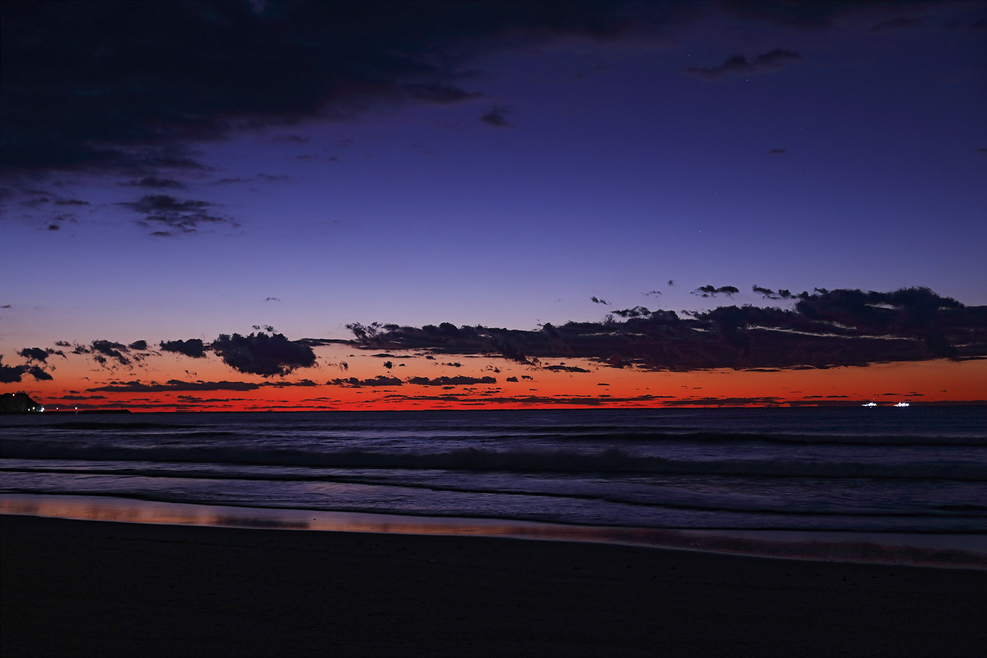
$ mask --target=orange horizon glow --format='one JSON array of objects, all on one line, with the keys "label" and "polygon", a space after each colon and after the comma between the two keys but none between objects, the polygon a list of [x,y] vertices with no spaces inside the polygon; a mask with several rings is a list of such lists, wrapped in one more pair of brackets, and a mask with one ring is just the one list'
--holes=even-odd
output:
[{"label": "orange horizon glow", "polygon": [[[422,354],[391,358],[392,368],[383,367],[384,359],[343,346],[317,347],[318,366],[298,370],[283,378],[240,374],[214,357],[190,359],[168,354],[128,370],[100,368],[80,359],[55,361],[54,380],[3,385],[0,392],[25,392],[49,411],[126,408],[132,411],[261,411],[494,409],[732,407],[852,405],[871,400],[883,405],[906,401],[913,405],[950,403],[986,404],[987,358],[954,362],[944,359],[822,369],[748,370],[649,371],[631,367],[616,368],[585,360],[544,360],[538,367],[497,358],[473,356],[443,356],[429,361]],[[164,384],[171,381],[224,383],[258,387],[250,390],[131,392],[94,391],[104,386],[135,382]],[[454,386],[413,385],[406,380],[415,377],[493,376],[497,383]],[[338,378],[372,379],[380,375],[402,379],[403,385],[353,388],[325,383]],[[545,366],[564,364],[589,371],[576,373],[545,370]]]}]

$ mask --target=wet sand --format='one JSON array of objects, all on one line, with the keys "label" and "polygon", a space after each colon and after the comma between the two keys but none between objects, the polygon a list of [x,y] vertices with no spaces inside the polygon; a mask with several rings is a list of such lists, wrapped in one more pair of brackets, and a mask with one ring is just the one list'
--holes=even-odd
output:
[{"label": "wet sand", "polygon": [[0,651],[1,655],[202,656],[300,655],[355,656],[982,656],[987,650],[987,571],[792,561],[610,545],[486,538],[215,528],[82,521],[0,515]]}]

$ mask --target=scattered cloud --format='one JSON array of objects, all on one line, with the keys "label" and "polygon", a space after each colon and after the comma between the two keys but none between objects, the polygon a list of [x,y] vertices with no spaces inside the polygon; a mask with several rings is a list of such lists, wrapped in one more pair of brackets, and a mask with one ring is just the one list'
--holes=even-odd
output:
[{"label": "scattered cloud", "polygon": [[278,143],[307,144],[310,140],[308,137],[293,134],[281,135],[271,138],[271,142]]},{"label": "scattered cloud", "polygon": [[45,349],[34,347],[36,348],[25,348],[16,353],[29,361],[35,361],[43,363],[47,361],[48,356],[57,355],[65,357],[64,351],[56,350],[49,348]]},{"label": "scattered cloud", "polygon": [[650,315],[651,311],[645,307],[641,306],[637,306],[630,309],[614,310],[611,314],[623,318],[645,317]]},{"label": "scattered cloud", "polygon": [[206,381],[186,382],[178,380],[169,380],[165,385],[154,382],[147,384],[135,380],[128,382],[118,382],[99,387],[89,388],[86,392],[142,393],[148,393],[202,391],[217,391],[221,390],[238,391],[247,391],[259,389],[262,385],[248,382],[234,382],[228,381],[210,382]]},{"label": "scattered cloud", "polygon": [[166,341],[159,342],[159,346],[162,351],[181,354],[193,358],[205,358],[206,347],[201,339],[180,340]]},{"label": "scattered cloud", "polygon": [[283,376],[298,368],[311,367],[315,365],[316,358],[312,348],[307,345],[289,340],[281,334],[267,334],[259,332],[245,337],[235,333],[231,335],[221,334],[212,344],[212,348],[227,365],[243,373],[255,374],[267,377],[276,375]]},{"label": "scattered cloud", "polygon": [[480,121],[490,126],[498,128],[510,128],[515,127],[510,122],[507,117],[510,113],[510,109],[500,106],[495,106],[479,118]]},{"label": "scattered cloud", "polygon": [[597,296],[593,296],[590,298],[593,303],[605,305],[609,305],[609,302],[600,298],[595,297]]},{"label": "scattered cloud", "polygon": [[457,376],[451,377],[444,376],[435,378],[421,377],[413,377],[407,380],[409,384],[424,386],[461,386],[481,384],[495,384],[497,380],[493,377],[487,376],[477,378],[466,376]]},{"label": "scattered cloud", "polygon": [[408,84],[404,89],[412,99],[435,104],[451,104],[483,97],[481,92],[468,92],[456,86],[441,84]]},{"label": "scattered cloud", "polygon": [[107,364],[108,359],[113,359],[120,365],[127,366],[131,364],[131,360],[124,354],[128,351],[127,345],[107,340],[94,340],[91,344],[89,350],[93,355],[94,360],[103,365]]},{"label": "scattered cloud", "polygon": [[145,195],[137,202],[121,202],[120,205],[145,216],[137,223],[147,228],[157,229],[152,234],[158,236],[173,236],[177,233],[184,234],[197,233],[201,225],[226,225],[239,228],[239,223],[227,217],[211,214],[208,209],[215,204],[199,200],[181,200],[169,195],[160,194],[158,195]]},{"label": "scattered cloud", "polygon": [[708,68],[690,67],[685,69],[684,73],[696,76],[708,80],[721,80],[726,78],[730,75],[744,76],[766,71],[779,70],[789,62],[803,60],[802,56],[797,52],[780,48],[758,55],[749,61],[742,55],[736,55],[729,58],[718,66]]},{"label": "scattered cloud", "polygon": [[[410,351],[447,355],[491,355],[534,366],[548,358],[581,359],[606,366],[679,371],[715,368],[822,368],[938,358],[965,359],[987,357],[987,307],[968,307],[921,287],[888,292],[819,289],[797,295],[758,287],[754,290],[772,298],[795,299],[795,309],[726,306],[681,317],[673,311],[632,308],[624,321],[616,321],[611,313],[603,322],[570,322],[557,326],[548,323],[537,330],[515,330],[478,326],[426,325],[420,328],[391,325],[354,325],[354,345],[366,350]],[[729,286],[713,290],[731,294],[738,290]]]},{"label": "scattered cloud", "polygon": [[50,374],[38,366],[29,366],[26,372],[39,381],[46,380],[51,380],[54,378]]},{"label": "scattered cloud", "polygon": [[566,366],[562,363],[557,365],[543,366],[544,370],[559,372],[580,373],[587,373],[591,372],[590,370],[576,366]]},{"label": "scattered cloud", "polygon": [[27,364],[15,366],[7,366],[2,363],[2,355],[0,355],[0,383],[16,383],[21,382],[22,378],[25,374],[30,375],[37,380],[52,380],[52,376],[39,366]]},{"label": "scattered cloud", "polygon": [[139,180],[132,180],[119,184],[125,186],[158,189],[184,189],[188,186],[182,182],[174,179],[166,178],[160,178],[152,176],[150,177],[145,177]]},{"label": "scattered cloud", "polygon": [[782,155],[787,154],[787,150],[782,148],[772,148],[767,152],[771,155]]},{"label": "scattered cloud", "polygon": [[[759,294],[768,299],[794,299],[796,296],[786,289],[779,289],[777,292],[770,289],[754,285],[752,287],[752,291]],[[805,298],[808,298],[808,293],[804,292],[797,296]]]},{"label": "scattered cloud", "polygon": [[327,381],[327,385],[340,386],[350,388],[373,387],[390,387],[403,385],[403,381],[396,377],[392,377],[381,375],[376,377],[367,379],[360,379],[355,377],[345,378],[338,378]]},{"label": "scattered cloud", "polygon": [[704,298],[713,297],[722,294],[729,296],[739,293],[739,289],[733,286],[723,286],[718,288],[711,285],[705,285],[691,292],[692,294],[699,295]]}]

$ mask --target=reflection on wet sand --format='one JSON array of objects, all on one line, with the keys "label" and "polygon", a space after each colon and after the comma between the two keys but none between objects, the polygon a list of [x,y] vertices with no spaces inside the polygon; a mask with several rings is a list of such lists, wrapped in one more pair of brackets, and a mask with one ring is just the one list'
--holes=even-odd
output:
[{"label": "reflection on wet sand", "polygon": [[921,535],[827,532],[690,530],[581,526],[495,519],[422,517],[364,513],[262,508],[246,508],[173,503],[104,497],[3,494],[0,498],[0,513],[6,514],[117,522],[269,529],[432,535],[506,537],[524,539],[610,543],[800,559],[975,568],[987,569],[987,535]]}]

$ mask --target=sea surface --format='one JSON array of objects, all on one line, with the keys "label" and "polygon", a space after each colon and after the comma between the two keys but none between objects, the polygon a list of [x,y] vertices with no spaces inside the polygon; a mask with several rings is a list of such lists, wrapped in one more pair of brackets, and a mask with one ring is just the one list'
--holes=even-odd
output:
[{"label": "sea surface", "polygon": [[255,509],[383,514],[416,517],[533,522],[609,528],[747,533],[854,533],[971,538],[967,545],[987,545],[987,407],[853,408],[550,410],[263,413],[161,413],[106,415],[38,414],[0,417],[0,493],[9,499],[40,498],[147,501]]}]

